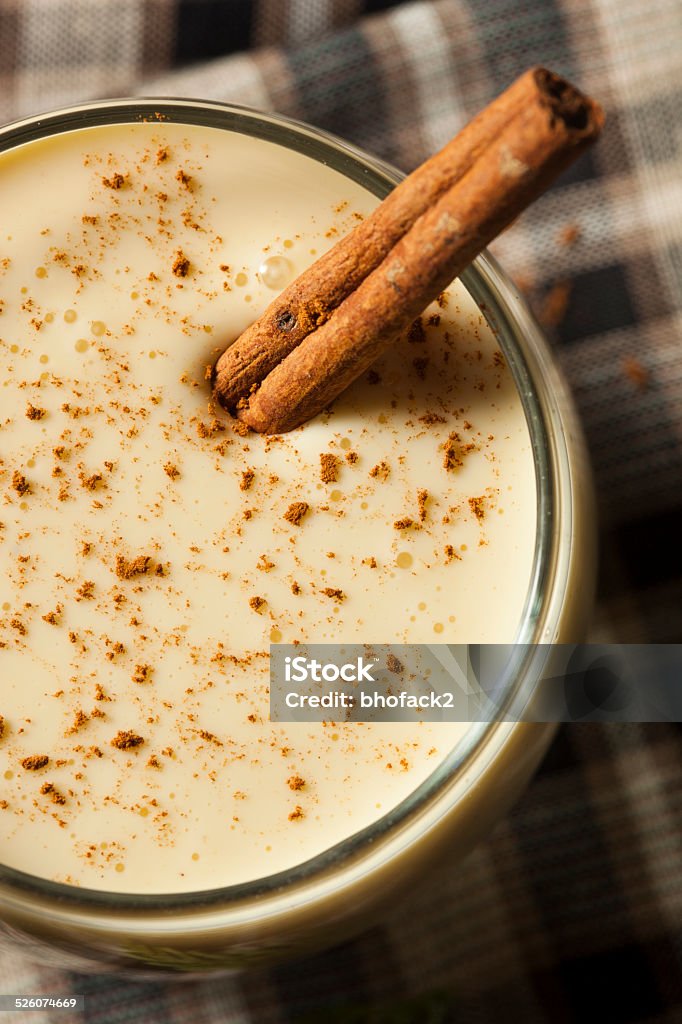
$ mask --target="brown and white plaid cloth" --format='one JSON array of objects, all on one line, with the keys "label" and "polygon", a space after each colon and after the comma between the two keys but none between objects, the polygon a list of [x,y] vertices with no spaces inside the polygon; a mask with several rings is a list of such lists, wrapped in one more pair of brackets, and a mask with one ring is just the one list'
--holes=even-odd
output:
[{"label": "brown and white plaid cloth", "polygon": [[[682,4],[669,0],[305,0],[0,0],[0,121],[89,98],[136,94],[215,98],[270,109],[328,128],[407,171],[444,143],[462,124],[527,66],[541,62],[568,76],[602,101],[609,116],[603,141],[495,244],[496,254],[526,292],[549,331],[582,415],[596,476],[601,522],[600,593],[592,637],[601,641],[682,642]],[[417,1024],[509,1022],[682,1022],[682,749],[680,725],[563,727],[540,772],[518,807],[466,862],[427,879],[394,908],[388,919],[358,940],[297,962],[232,979],[153,984],[72,975],[0,953],[0,993],[84,992],[85,1015],[55,1014],[55,1022],[210,1024]],[[53,1018],[28,1011],[25,1022]]]}]

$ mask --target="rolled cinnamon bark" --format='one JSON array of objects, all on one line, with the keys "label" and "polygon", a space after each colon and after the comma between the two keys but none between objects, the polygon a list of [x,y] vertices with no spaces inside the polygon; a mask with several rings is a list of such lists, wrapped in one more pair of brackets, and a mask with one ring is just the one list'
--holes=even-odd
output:
[{"label": "rolled cinnamon bark", "polygon": [[406,179],[369,218],[296,280],[220,358],[216,367],[215,392],[219,400],[255,431],[272,433],[290,430],[316,415],[369,366],[391,342],[483,248],[550,184],[598,134],[604,121],[600,107],[564,80],[545,69],[532,69],[468,125],[447,147]]}]

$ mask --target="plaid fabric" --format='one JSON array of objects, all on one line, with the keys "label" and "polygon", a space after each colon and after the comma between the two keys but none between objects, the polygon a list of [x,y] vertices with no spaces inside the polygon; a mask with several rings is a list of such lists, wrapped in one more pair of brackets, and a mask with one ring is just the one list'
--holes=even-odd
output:
[{"label": "plaid fabric", "polygon": [[[92,97],[137,93],[208,97],[273,109],[334,131],[407,170],[445,142],[467,119],[526,66],[542,62],[569,76],[604,102],[609,120],[601,143],[496,243],[494,250],[528,296],[553,338],[582,415],[595,470],[601,519],[602,559],[594,639],[634,642],[682,641],[682,361],[679,357],[682,283],[682,190],[680,140],[682,7],[668,0],[437,0],[405,4],[375,0],[0,0],[0,120]],[[101,1022],[343,1022],[436,1024],[448,1021],[665,1022],[682,1021],[682,851],[679,726],[564,727],[521,805],[465,863],[425,880],[379,927],[352,943],[297,963],[240,978],[174,986],[72,976],[7,955],[0,957],[0,992],[85,992],[87,1020]]]}]

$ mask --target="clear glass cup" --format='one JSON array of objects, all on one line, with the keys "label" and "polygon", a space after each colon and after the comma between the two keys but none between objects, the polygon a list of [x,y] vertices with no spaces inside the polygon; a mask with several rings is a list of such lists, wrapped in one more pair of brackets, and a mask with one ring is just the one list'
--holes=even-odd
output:
[{"label": "clear glass cup", "polygon": [[[49,882],[0,865],[0,938],[44,962],[73,969],[155,976],[163,972],[189,977],[257,965],[340,941],[375,920],[384,904],[443,856],[456,863],[492,826],[519,796],[551,739],[554,726],[500,722],[475,725],[429,777],[397,807],[365,829],[296,868],[244,884],[194,893],[125,896]],[[547,343],[522,298],[491,257],[483,254],[462,276],[462,281],[496,333],[522,398],[533,446],[537,487],[537,531],[532,575],[516,640],[525,643],[575,642],[583,638],[593,598],[595,538],[590,474],[580,430],[565,385],[553,362]],[[136,99],[83,105],[16,122],[0,129],[0,153],[24,143],[80,128],[157,119],[240,132],[287,147],[330,166],[382,199],[403,176],[395,169],[328,134],[288,119],[235,106],[194,100]],[[512,688],[527,686],[527,679],[515,678]]]}]

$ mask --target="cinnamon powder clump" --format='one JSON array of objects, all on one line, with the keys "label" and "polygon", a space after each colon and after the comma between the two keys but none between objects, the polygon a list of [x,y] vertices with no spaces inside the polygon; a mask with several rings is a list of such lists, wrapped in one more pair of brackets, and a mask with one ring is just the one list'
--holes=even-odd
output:
[{"label": "cinnamon powder clump", "polygon": [[322,483],[332,483],[337,482],[338,478],[340,463],[339,457],[332,453],[322,453],[320,456],[320,475]]},{"label": "cinnamon powder clump", "polygon": [[403,518],[396,520],[393,525],[395,530],[406,530],[411,528],[415,525],[414,520],[409,517],[403,517]]},{"label": "cinnamon powder clump", "polygon": [[293,811],[289,812],[288,819],[290,821],[302,820],[305,816],[303,809],[300,805],[296,805]]},{"label": "cinnamon powder clump", "polygon": [[2,739],[5,733],[5,721],[4,716],[0,715],[0,740]]},{"label": "cinnamon powder clump", "polygon": [[151,556],[145,555],[141,555],[132,560],[127,560],[121,555],[116,556],[115,571],[118,578],[122,580],[127,580],[139,575],[144,575],[150,570]]},{"label": "cinnamon powder clump", "polygon": [[27,405],[26,413],[26,417],[30,420],[39,420],[43,418],[46,414],[46,410],[42,408],[34,406],[29,402]]},{"label": "cinnamon powder clump", "polygon": [[103,477],[101,473],[94,473],[88,476],[83,471],[79,472],[79,477],[82,487],[87,490],[92,491],[96,490],[103,481]]},{"label": "cinnamon powder clump", "polygon": [[385,481],[388,477],[390,473],[390,467],[388,463],[382,460],[379,464],[375,465],[369,472],[370,477]]},{"label": "cinnamon powder clump", "polygon": [[144,664],[137,664],[134,671],[131,676],[132,681],[139,684],[143,684],[150,681],[153,671],[152,665]]},{"label": "cinnamon powder clump", "polygon": [[485,498],[482,496],[478,497],[470,497],[468,501],[469,507],[476,518],[480,523],[485,517],[486,512],[485,509]]},{"label": "cinnamon powder clump", "polygon": [[31,486],[28,482],[23,474],[15,470],[12,477],[12,487],[19,496],[22,496],[31,492]]},{"label": "cinnamon powder clump", "polygon": [[327,587],[322,590],[323,594],[328,597],[336,600],[341,601],[345,600],[346,595],[341,589],[337,588]]},{"label": "cinnamon powder clump", "polygon": [[50,759],[48,755],[40,754],[42,755],[31,755],[23,759],[21,762],[22,767],[26,770],[34,771],[42,769],[48,764]]},{"label": "cinnamon powder clump", "polygon": [[120,730],[110,742],[111,745],[117,749],[124,750],[135,748],[144,744],[144,738],[130,730]]},{"label": "cinnamon powder clump", "polygon": [[176,465],[170,462],[166,462],[163,467],[164,471],[171,480],[175,480],[181,475]]},{"label": "cinnamon powder clump", "polygon": [[386,666],[389,671],[395,674],[402,674],[404,667],[401,661],[393,654],[389,652],[386,662]]},{"label": "cinnamon powder clump", "polygon": [[427,516],[427,503],[429,495],[427,489],[420,489],[418,492],[418,499],[419,517],[421,522],[424,522]]},{"label": "cinnamon powder clump", "polygon": [[110,178],[103,176],[101,180],[105,187],[115,190],[121,189],[125,184],[126,180],[126,176],[116,171]]},{"label": "cinnamon powder clump", "polygon": [[299,775],[297,774],[292,776],[287,780],[287,784],[289,788],[293,791],[299,791],[304,788],[305,784],[305,780]]},{"label": "cinnamon powder clump", "polygon": [[45,782],[41,787],[40,792],[44,795],[49,795],[53,803],[60,805],[64,805],[66,802],[66,797],[50,782]]},{"label": "cinnamon powder clump", "polygon": [[255,478],[255,472],[252,468],[242,471],[240,485],[240,490],[245,491],[249,490],[251,487]]},{"label": "cinnamon powder clump", "polygon": [[419,421],[426,426],[431,426],[437,424],[441,424],[446,422],[445,418],[439,414],[430,411],[419,417]]},{"label": "cinnamon powder clump", "polygon": [[295,526],[300,526],[303,519],[309,510],[309,504],[305,502],[293,502],[284,514],[283,518]]},{"label": "cinnamon powder clump", "polygon": [[476,445],[470,442],[462,442],[459,434],[453,431],[441,447],[444,452],[443,466],[448,472],[461,467],[464,463],[464,457],[476,449]]},{"label": "cinnamon powder clump", "polygon": [[81,710],[83,709],[77,709],[74,714],[74,720],[72,726],[65,731],[65,736],[72,735],[88,723],[90,717]]},{"label": "cinnamon powder clump", "polygon": [[266,600],[260,596],[252,596],[249,600],[249,605],[254,612],[260,613],[262,609],[266,604]]},{"label": "cinnamon powder clump", "polygon": [[188,275],[190,267],[190,262],[181,249],[178,249],[175,255],[174,261],[172,265],[172,273],[177,277],[185,278]]}]

